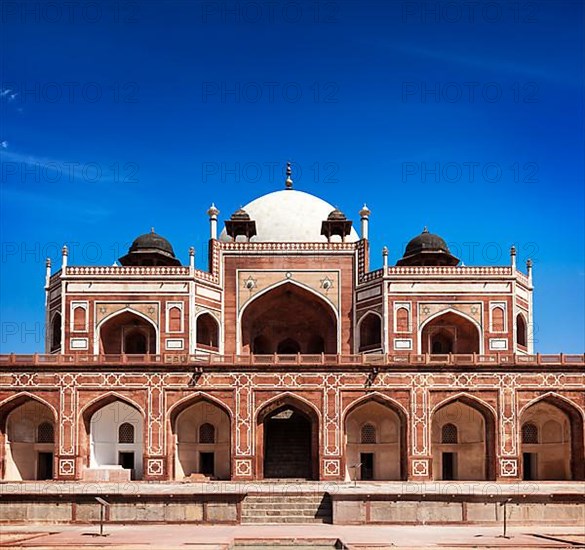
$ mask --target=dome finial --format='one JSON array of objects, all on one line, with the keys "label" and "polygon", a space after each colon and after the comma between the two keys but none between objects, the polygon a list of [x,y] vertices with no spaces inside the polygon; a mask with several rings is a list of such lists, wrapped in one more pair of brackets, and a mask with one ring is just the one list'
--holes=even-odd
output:
[{"label": "dome finial", "polygon": [[286,174],[285,187],[287,189],[292,189],[293,183],[293,181],[291,177],[292,173],[291,164],[290,162],[287,162]]},{"label": "dome finial", "polygon": [[155,232],[154,227],[151,227],[151,234],[154,234]]},{"label": "dome finial", "polygon": [[425,225],[422,232],[423,234],[425,233],[429,233],[428,227]]}]

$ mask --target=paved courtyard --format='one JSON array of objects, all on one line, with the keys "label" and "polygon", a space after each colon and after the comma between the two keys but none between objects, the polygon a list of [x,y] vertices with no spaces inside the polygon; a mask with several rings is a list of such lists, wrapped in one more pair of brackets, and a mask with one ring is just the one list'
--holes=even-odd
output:
[{"label": "paved courtyard", "polygon": [[[118,525],[105,527],[105,537],[97,537],[98,526],[64,526],[13,525],[0,527],[0,548],[33,548],[37,549],[74,548],[152,550],[196,549],[200,550],[227,549],[236,541],[237,547],[258,548],[304,548],[303,541],[310,539],[320,548],[333,548],[336,540],[342,541],[347,548],[359,550],[393,548],[515,548],[570,548],[585,547],[585,525],[577,525],[570,527],[511,527],[508,531],[509,538],[503,538],[501,527],[459,526],[340,526],[331,525],[215,526],[171,525],[128,526]],[[284,540],[289,543],[282,546]]]},{"label": "paved courtyard", "polygon": [[121,494],[138,495],[225,494],[239,494],[252,492],[281,494],[329,492],[331,494],[355,495],[364,494],[383,495],[387,494],[416,495],[471,495],[483,497],[516,496],[572,494],[585,496],[585,484],[581,482],[529,481],[507,482],[479,481],[436,481],[426,482],[374,481],[344,482],[338,481],[324,482],[297,480],[264,480],[260,481],[216,481],[194,482],[144,482],[136,481],[120,483],[107,483],[52,481],[0,482],[0,495],[23,494]]}]

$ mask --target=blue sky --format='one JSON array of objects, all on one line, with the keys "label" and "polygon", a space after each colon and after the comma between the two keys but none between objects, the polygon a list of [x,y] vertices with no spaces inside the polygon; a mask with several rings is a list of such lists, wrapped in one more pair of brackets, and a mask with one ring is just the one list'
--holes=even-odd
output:
[{"label": "blue sky", "polygon": [[5,2],[1,9],[0,59],[1,325],[0,351],[42,351],[44,258],[49,255],[59,265],[58,248],[67,241],[72,249],[71,264],[110,264],[125,252],[133,238],[153,227],[171,241],[179,258],[187,263],[189,246],[196,246],[198,267],[206,267],[207,209],[212,200],[221,209],[220,220],[257,196],[282,187],[285,160],[295,162],[295,188],[321,196],[359,223],[358,211],[365,201],[371,209],[372,267],[381,265],[380,249],[387,244],[392,264],[401,256],[405,243],[425,226],[444,237],[467,266],[507,264],[509,245],[517,244],[521,266],[530,255],[535,263],[535,348],[541,352],[584,352],[585,276],[583,74],[583,2],[360,2],[241,2]]}]

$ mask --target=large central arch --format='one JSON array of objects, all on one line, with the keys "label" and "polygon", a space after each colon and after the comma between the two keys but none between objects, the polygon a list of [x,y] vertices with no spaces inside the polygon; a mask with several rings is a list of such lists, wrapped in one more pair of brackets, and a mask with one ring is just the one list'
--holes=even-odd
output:
[{"label": "large central arch", "polygon": [[317,411],[312,405],[296,396],[287,393],[264,404],[257,415],[256,444],[256,466],[258,478],[290,478],[319,479],[319,415]]},{"label": "large central arch", "polygon": [[337,353],[337,322],[334,310],[323,298],[295,283],[286,282],[261,294],[246,306],[241,316],[241,347],[243,353],[266,354],[278,353],[283,354],[301,353],[306,354],[329,353]]},{"label": "large central arch", "polygon": [[420,328],[420,353],[443,354],[455,353],[460,354],[482,353],[482,340],[481,331],[477,322],[457,311],[451,309],[440,313],[428,319]]},{"label": "large central arch", "polygon": [[96,352],[103,354],[130,354],[134,355],[151,354],[157,353],[158,347],[157,327],[153,321],[145,315],[135,310],[125,309],[106,317],[97,327],[98,338],[96,338]]}]

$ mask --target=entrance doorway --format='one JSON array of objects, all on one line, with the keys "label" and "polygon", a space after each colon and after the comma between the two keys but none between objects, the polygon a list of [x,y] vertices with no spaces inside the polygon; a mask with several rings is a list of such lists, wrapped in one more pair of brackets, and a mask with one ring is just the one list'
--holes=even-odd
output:
[{"label": "entrance doorway", "polygon": [[264,478],[299,478],[310,479],[312,474],[311,422],[301,413],[292,408],[286,407],[274,412],[264,423]]},{"label": "entrance doorway", "polygon": [[442,480],[456,480],[456,453],[450,452],[442,452]]},{"label": "entrance doorway", "polygon": [[360,453],[361,471],[361,480],[374,480],[374,453]]},{"label": "entrance doorway", "polygon": [[529,481],[537,479],[537,466],[536,462],[537,454],[535,453],[523,452],[523,479]]},{"label": "entrance doorway", "polygon": [[131,470],[131,479],[135,479],[135,457],[134,452],[119,452],[119,465],[121,465],[123,469]]},{"label": "entrance doorway", "polygon": [[214,476],[215,472],[214,465],[215,461],[214,459],[215,453],[211,452],[200,452],[200,472],[205,475],[210,476]]},{"label": "entrance doorway", "polygon": [[49,480],[53,478],[53,453],[49,452],[38,452],[37,473],[37,480]]}]

